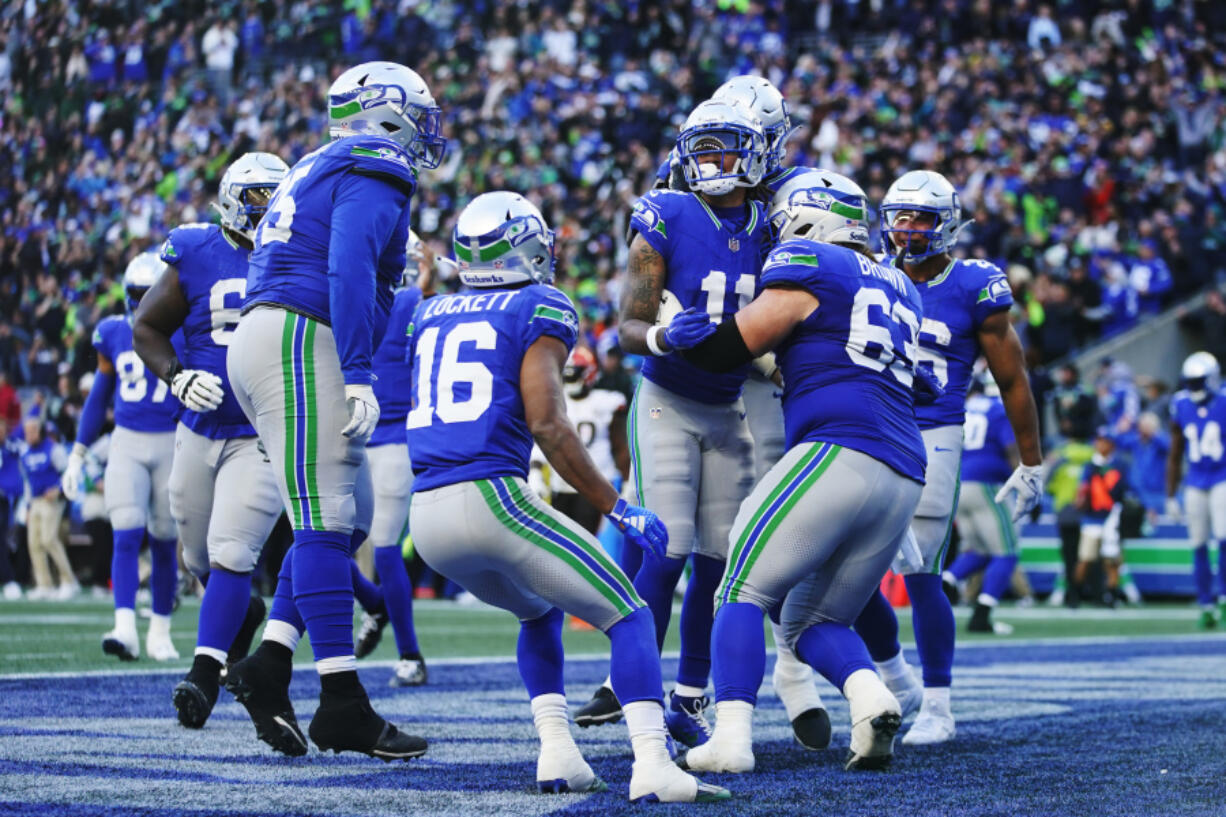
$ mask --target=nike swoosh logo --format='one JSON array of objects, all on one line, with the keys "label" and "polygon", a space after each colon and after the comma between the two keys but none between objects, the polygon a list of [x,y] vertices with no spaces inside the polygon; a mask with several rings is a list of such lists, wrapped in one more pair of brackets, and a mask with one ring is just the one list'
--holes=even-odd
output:
[{"label": "nike swoosh logo", "polygon": [[952,452],[954,449],[940,447],[938,446],[934,446],[934,452]]}]

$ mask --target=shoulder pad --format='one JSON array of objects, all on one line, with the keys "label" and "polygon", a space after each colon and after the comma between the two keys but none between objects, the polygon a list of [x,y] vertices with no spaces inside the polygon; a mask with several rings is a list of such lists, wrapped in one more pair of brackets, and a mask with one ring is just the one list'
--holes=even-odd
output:
[{"label": "shoulder pad", "polygon": [[[395,142],[381,137],[373,136],[354,136],[338,140],[337,144],[344,146],[343,154],[356,173],[383,178],[410,191],[415,189],[417,181],[417,170],[408,153]],[[338,148],[338,155],[342,148]]]},{"label": "shoulder pad", "polygon": [[199,244],[211,234],[210,228],[218,229],[215,225],[201,222],[195,222],[178,226],[172,230],[161,246],[159,253],[160,259],[167,264],[176,265],[182,261],[184,254]]}]

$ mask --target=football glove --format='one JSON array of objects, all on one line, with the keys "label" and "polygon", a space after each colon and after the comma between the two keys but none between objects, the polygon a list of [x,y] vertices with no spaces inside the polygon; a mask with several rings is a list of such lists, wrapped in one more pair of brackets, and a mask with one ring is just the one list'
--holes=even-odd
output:
[{"label": "football glove", "polygon": [[371,386],[362,384],[346,384],[344,388],[349,416],[349,420],[341,433],[346,437],[353,439],[368,440],[373,433],[379,420],[380,408]]},{"label": "football glove", "polygon": [[82,443],[76,442],[73,447],[69,456],[67,466],[61,477],[61,487],[66,497],[73,502],[80,500],[84,492],[85,477],[84,472],[85,457],[88,450]]},{"label": "football glove", "polygon": [[918,367],[914,370],[913,387],[914,401],[916,405],[925,406],[935,403],[944,393],[944,389],[932,372],[925,368]]},{"label": "football glove", "polygon": [[213,373],[196,369],[182,369],[173,377],[171,384],[171,391],[187,409],[199,413],[203,413],[215,410],[220,406],[224,398],[224,392],[221,379]]},{"label": "football glove", "polygon": [[1044,483],[1044,468],[1043,464],[1031,466],[1020,464],[995,496],[995,502],[1003,505],[1011,491],[1016,495],[1012,516],[1013,523],[1017,523],[1037,505],[1041,497]]},{"label": "football glove", "polygon": [[624,499],[619,498],[612,509],[606,516],[615,527],[629,538],[632,543],[658,557],[662,557],[667,553],[668,535],[666,527],[660,518],[648,509],[627,503]]},{"label": "football glove", "polygon": [[673,316],[668,326],[662,334],[670,350],[680,350],[692,348],[700,343],[716,331],[717,325],[712,321],[707,313],[691,307]]}]

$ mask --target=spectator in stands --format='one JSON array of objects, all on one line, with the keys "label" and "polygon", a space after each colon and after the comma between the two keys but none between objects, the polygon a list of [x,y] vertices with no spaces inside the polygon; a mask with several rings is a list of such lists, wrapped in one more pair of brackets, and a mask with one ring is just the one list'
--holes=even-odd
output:
[{"label": "spectator in stands", "polygon": [[1115,456],[1115,441],[1110,428],[1104,426],[1099,429],[1094,444],[1094,453],[1090,462],[1085,465],[1078,491],[1076,503],[1081,512],[1081,527],[1077,566],[1067,590],[1071,606],[1075,606],[1085,593],[1085,585],[1091,565],[1101,560],[1105,581],[1102,601],[1105,606],[1114,607],[1122,596],[1120,589],[1120,565],[1122,561],[1122,545],[1120,537],[1119,522],[1124,496],[1128,489],[1125,467]]},{"label": "spectator in stands", "polygon": [[1158,415],[1151,411],[1146,411],[1140,415],[1135,429],[1124,433],[1117,438],[1117,448],[1128,463],[1128,482],[1152,520],[1165,511],[1165,468],[1170,442],[1162,427],[1162,423]]},{"label": "spectator in stands", "polygon": [[1053,396],[1058,432],[1063,438],[1085,442],[1091,438],[1098,423],[1099,412],[1098,403],[1094,395],[1080,383],[1080,372],[1076,366],[1070,363],[1060,367],[1057,376],[1057,387]]}]

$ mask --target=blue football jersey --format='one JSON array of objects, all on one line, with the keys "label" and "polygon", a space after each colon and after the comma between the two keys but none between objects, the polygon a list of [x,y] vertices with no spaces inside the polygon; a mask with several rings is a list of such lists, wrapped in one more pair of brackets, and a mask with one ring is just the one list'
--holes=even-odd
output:
[{"label": "blue football jersey", "polygon": [[799,239],[782,243],[768,255],[761,282],[763,289],[776,284],[802,288],[817,297],[820,306],[775,349],[785,384],[783,402],[785,431],[789,448],[803,442],[832,442],[871,456],[904,476],[923,483],[926,464],[925,448],[915,418],[912,385],[921,310],[920,299],[913,283],[901,271],[877,263],[851,249]]},{"label": "blue football jersey", "polygon": [[915,407],[920,429],[963,424],[966,394],[975,360],[979,353],[978,332],[982,322],[993,314],[1010,308],[1013,303],[1011,291],[1003,272],[992,264],[979,260],[954,260],[947,269],[931,281],[917,285],[923,302],[923,319],[919,340],[919,364],[928,367],[945,390],[943,396],[930,405]]},{"label": "blue football jersey", "polygon": [[407,419],[408,441],[417,492],[456,483],[505,476],[527,477],[532,442],[520,393],[520,371],[525,351],[543,335],[555,336],[570,349],[577,340],[578,316],[566,295],[551,286],[535,284],[516,289],[495,289],[435,297],[420,303],[410,327],[408,351],[412,365],[412,407]]},{"label": "blue football jersey", "polygon": [[[117,426],[139,432],[164,432],[174,430],[177,416],[182,409],[181,404],[170,392],[169,385],[148,370],[133,348],[131,323],[129,316],[109,316],[98,323],[92,338],[93,347],[113,363],[116,374],[116,388],[114,400],[114,419]],[[176,332],[172,340],[181,359],[183,351],[180,332]]]},{"label": "blue football jersey", "polygon": [[396,292],[383,339],[376,350],[373,360],[373,390],[380,409],[379,424],[368,442],[368,447],[390,444],[402,444],[406,442],[405,419],[410,409],[411,399],[411,366],[407,356],[407,331],[415,311],[422,298],[421,290],[413,285]]},{"label": "blue football jersey", "polygon": [[218,225],[198,223],[183,225],[173,230],[161,247],[160,258],[177,270],[180,288],[188,305],[188,313],[182,327],[185,354],[181,361],[185,368],[207,371],[221,378],[224,395],[221,405],[213,411],[198,413],[185,408],[179,420],[194,432],[210,439],[226,439],[257,436],[255,431],[238,404],[228,379],[226,364],[226,355],[246,291],[249,251],[232,243]]},{"label": "blue football jersey", "polygon": [[[747,202],[748,216],[740,230],[732,232],[697,194],[658,189],[637,200],[631,218],[631,229],[638,232],[663,258],[667,268],[665,288],[676,296],[681,309],[693,307],[706,311],[714,322],[720,323],[752,300],[757,290],[758,272],[767,237],[764,205],[755,201]],[[728,404],[739,397],[749,366],[724,374],[705,372],[675,354],[645,359],[642,374],[647,380],[684,397],[708,404]]]},{"label": "blue football jersey", "polygon": [[250,260],[244,312],[260,304],[276,304],[331,325],[346,383],[371,383],[371,360],[384,330],[394,287],[404,271],[409,224],[409,202],[416,183],[416,172],[406,152],[396,143],[378,136],[351,136],[334,141],[300,159],[279,186],[259,227]]},{"label": "blue football jersey", "polygon": [[1003,483],[1011,476],[1013,469],[1009,456],[1010,448],[1015,445],[1014,435],[1002,402],[999,398],[977,395],[966,401],[961,479],[968,482]]},{"label": "blue football jersey", "polygon": [[1226,479],[1226,457],[1224,453],[1222,432],[1226,425],[1226,392],[1219,391],[1205,404],[1197,404],[1186,391],[1179,391],[1171,402],[1171,416],[1173,423],[1182,430],[1185,444],[1185,458],[1188,465],[1184,480],[1185,486],[1203,489],[1208,489]]}]

